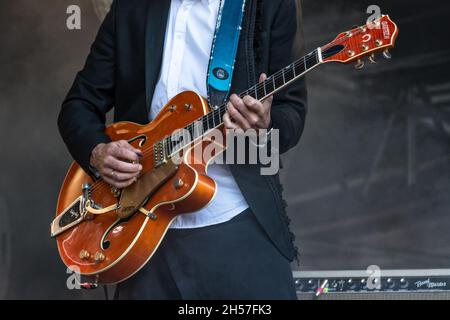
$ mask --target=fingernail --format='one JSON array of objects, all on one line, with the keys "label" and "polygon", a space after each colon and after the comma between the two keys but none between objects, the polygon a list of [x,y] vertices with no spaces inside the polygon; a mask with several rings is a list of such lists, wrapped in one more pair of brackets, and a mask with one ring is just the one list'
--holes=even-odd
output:
[{"label": "fingernail", "polygon": [[143,167],[141,164],[139,167],[139,171],[142,171]]}]

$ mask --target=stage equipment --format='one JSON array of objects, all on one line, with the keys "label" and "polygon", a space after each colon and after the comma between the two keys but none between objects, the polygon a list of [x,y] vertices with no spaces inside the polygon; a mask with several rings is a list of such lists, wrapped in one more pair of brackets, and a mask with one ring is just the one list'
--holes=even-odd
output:
[{"label": "stage equipment", "polygon": [[425,269],[423,270],[381,270],[379,275],[374,274],[370,274],[365,270],[339,271],[316,271],[294,272],[294,279],[298,297],[301,300],[311,300],[315,299],[330,300],[444,300],[450,300],[450,269]]},{"label": "stage equipment", "polygon": [[12,232],[9,213],[7,205],[5,200],[0,197],[0,300],[5,298],[7,290],[10,277],[11,263],[11,242]]}]

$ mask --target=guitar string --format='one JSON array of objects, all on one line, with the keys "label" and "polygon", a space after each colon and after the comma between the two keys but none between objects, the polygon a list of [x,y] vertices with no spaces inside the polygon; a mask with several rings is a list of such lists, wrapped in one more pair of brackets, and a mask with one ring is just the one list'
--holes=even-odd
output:
[{"label": "guitar string", "polygon": [[[317,49],[307,55],[299,59],[293,63],[275,73],[269,77],[263,82],[257,84],[245,91],[239,95],[241,98],[245,95],[249,94],[251,90],[256,92],[256,93],[260,90],[264,89],[271,80],[276,88],[275,82],[285,77],[285,70],[293,68],[293,70],[298,67],[302,64],[306,65],[314,59],[318,62],[317,59]],[[208,118],[212,115],[215,117],[218,110],[223,111],[222,109],[226,108],[227,102],[217,109],[198,119],[197,121],[201,120],[202,121],[206,120],[209,128]],[[347,36],[337,39],[322,47],[322,50],[340,44],[351,37],[347,35]],[[100,181],[95,182],[92,188],[92,192],[98,191],[104,187],[111,187],[102,179],[98,180]],[[154,147],[152,147],[148,150],[144,151],[142,155],[144,157],[154,154]],[[193,124],[189,124],[186,128],[193,128]],[[174,136],[181,139],[181,134],[179,134]],[[358,28],[358,32],[354,33],[357,34],[362,31]],[[179,151],[183,148],[188,144],[184,146],[175,152],[175,153]],[[160,141],[165,141],[166,139],[165,137]],[[294,76],[295,77],[289,81],[291,81],[298,77]],[[316,53],[314,56],[310,54]],[[281,84],[285,86],[285,83]],[[308,69],[304,70],[307,71]]]},{"label": "guitar string", "polygon": [[[302,62],[305,66],[315,58],[317,63],[317,50],[315,50],[310,53],[284,68],[267,78],[264,82],[259,83],[250,88],[246,91],[240,94],[240,98],[250,93],[250,91],[254,91],[257,97],[259,91],[263,89],[266,91],[266,86],[268,82],[273,81],[274,89],[276,86],[276,82],[282,78],[285,80],[285,73],[284,71],[292,68],[294,72],[294,78],[289,81],[291,81],[298,77],[295,74],[295,70]],[[209,117],[213,114],[213,123],[215,123],[214,118],[219,109],[219,114],[223,111],[222,109],[226,108],[227,102],[217,109],[198,119],[197,121],[202,120],[202,121],[206,120],[209,128]],[[347,36],[337,39],[321,48],[324,49],[337,45],[350,38],[351,37],[347,35]],[[98,191],[104,187],[108,187],[110,186],[102,179],[96,182],[93,187],[92,192]],[[145,151],[142,155],[144,157],[154,154],[154,146],[148,149],[150,150]],[[186,128],[190,128],[193,129],[193,124],[189,124]],[[181,138],[180,133],[174,137]],[[359,29],[355,34],[358,34],[362,31]],[[186,146],[184,146],[183,147],[175,152],[176,153]],[[166,141],[166,137],[161,140]],[[166,147],[169,145],[165,142]],[[281,84],[285,86],[285,83]],[[172,152],[171,156],[174,154]],[[316,53],[313,55],[311,54]]]},{"label": "guitar string", "polygon": [[[296,74],[295,70],[302,62],[305,66],[315,58],[316,58],[316,64],[318,63],[317,58],[317,49],[307,55],[301,58],[284,68],[269,77],[264,81],[255,85],[240,95],[241,98],[246,95],[255,92],[255,98],[259,100],[258,93],[264,89],[264,97],[267,97],[266,86],[268,82],[273,82],[274,89],[272,92],[277,90],[275,83],[283,77],[283,83],[280,87],[286,84],[285,77],[285,71],[293,72],[293,78],[287,82],[291,81],[298,77]],[[227,103],[226,103],[196,121],[202,120],[206,120],[209,128],[209,120],[213,119],[213,125],[215,125],[215,118],[218,114],[220,117],[226,107]],[[351,36],[347,35],[346,36],[335,40],[320,49],[323,49],[341,43],[351,37]],[[185,129],[192,129],[192,133],[195,133],[194,130],[195,121],[184,128]],[[361,27],[358,27],[357,31],[351,35],[356,35],[362,32]],[[182,133],[171,135],[178,139],[182,137]],[[168,150],[170,141],[163,139],[166,147]],[[168,156],[173,156],[178,150]],[[307,71],[312,67],[305,69]],[[219,123],[223,123],[219,119]],[[194,135],[194,138],[199,138]],[[183,145],[180,150],[184,147]]]},{"label": "guitar string", "polygon": [[[298,60],[267,78],[264,83],[262,82],[253,86],[239,95],[242,98],[247,95],[251,92],[256,92],[261,90],[266,87],[269,82],[276,82],[280,80],[284,77],[284,70],[291,68],[296,68],[302,65],[310,63],[314,59],[318,60],[316,55],[305,58],[315,52],[314,50],[313,52]],[[184,128],[180,129],[194,129],[194,123],[198,121],[203,123],[205,122],[209,125],[209,120],[213,117],[217,116],[227,105],[228,102],[219,107],[218,109],[214,110],[203,116],[198,119]],[[100,180],[93,184],[91,192],[99,191],[99,187],[109,187],[104,180],[100,178]],[[154,145],[152,147],[142,153],[142,158],[153,156],[155,152]],[[172,140],[176,140],[183,137],[181,132],[172,134]],[[181,150],[190,143],[187,143],[171,154],[171,156],[175,153]],[[166,141],[167,137],[160,139],[160,141]],[[167,149],[167,142],[163,142]],[[276,86],[274,83],[273,85],[275,88]],[[291,81],[296,78],[295,76]],[[285,86],[285,83],[281,84]],[[203,135],[207,133],[207,130]]]},{"label": "guitar string", "polygon": [[[285,71],[291,72],[290,69],[292,69],[294,77],[288,81],[291,81],[298,77],[295,74],[295,69],[303,63],[305,66],[309,63],[315,58],[317,64],[317,50],[315,50],[310,53],[272,75],[263,82],[257,84],[247,90],[240,95],[241,98],[246,95],[255,92],[255,98],[259,100],[258,97],[258,92],[264,90],[265,96],[267,96],[266,91],[266,87],[269,82],[273,82],[274,90],[271,92],[278,90],[275,83],[283,77],[283,83],[280,87],[286,84],[285,77],[286,74]],[[225,103],[217,109],[198,119],[193,123],[190,124],[182,129],[192,129],[192,133],[194,133],[195,126],[195,122],[200,120],[205,121],[205,119],[208,124],[209,129],[209,120],[213,120],[213,126],[215,123],[215,117],[221,114],[227,103]],[[334,41],[323,47],[324,48],[341,43],[346,40],[350,38],[350,36],[345,36]],[[166,137],[160,141],[164,141],[164,146],[169,150],[169,143],[171,143]],[[178,139],[182,137],[182,132],[175,134],[171,136]],[[356,35],[362,31],[358,27],[358,31],[353,34]],[[152,153],[155,151],[151,149],[146,151]],[[306,68],[305,72],[306,71],[311,68]],[[171,156],[175,153],[173,153],[168,156]]]},{"label": "guitar string", "polygon": [[[245,95],[250,94],[250,90],[256,92],[265,88],[268,82],[272,81],[274,86],[277,80],[280,80],[285,77],[285,70],[292,68],[294,70],[302,64],[306,65],[315,59],[317,62],[317,49],[308,54],[273,74],[264,81],[256,84],[239,95],[241,98]],[[324,51],[333,46],[338,45],[358,34],[362,32],[361,27],[359,27],[357,31],[351,35],[347,35],[341,38],[336,39],[320,48]],[[223,111],[222,109],[226,108],[228,101],[217,109],[212,111],[196,120],[195,122],[206,120],[208,123],[208,118],[219,111]],[[93,184],[91,191],[92,192],[98,191],[104,187],[111,187],[101,178]],[[153,146],[142,153],[142,157],[152,156],[155,151]],[[194,124],[193,122],[184,128],[193,128]],[[300,75],[295,77],[288,81],[292,81],[296,78],[302,77]],[[177,135],[174,137],[181,138],[181,132]],[[187,144],[175,152],[181,151]],[[165,137],[159,141],[165,141],[167,137]],[[302,72],[308,71],[311,67]],[[284,82],[281,86],[285,85]],[[170,156],[174,154],[173,152]]]}]

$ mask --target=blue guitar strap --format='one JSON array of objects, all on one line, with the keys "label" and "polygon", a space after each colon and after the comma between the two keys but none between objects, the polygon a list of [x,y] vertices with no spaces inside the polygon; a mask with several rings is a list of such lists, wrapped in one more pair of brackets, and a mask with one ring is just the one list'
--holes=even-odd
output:
[{"label": "blue guitar strap", "polygon": [[229,97],[239,41],[244,13],[245,4],[245,0],[221,0],[214,38],[212,46],[207,79],[208,101],[212,109],[223,104]]}]

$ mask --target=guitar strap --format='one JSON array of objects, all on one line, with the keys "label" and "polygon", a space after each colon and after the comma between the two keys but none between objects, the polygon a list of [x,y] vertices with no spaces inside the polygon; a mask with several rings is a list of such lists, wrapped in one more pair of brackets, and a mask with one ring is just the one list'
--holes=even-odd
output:
[{"label": "guitar strap", "polygon": [[245,5],[245,0],[221,0],[214,38],[212,47],[207,78],[208,101],[212,109],[223,104],[228,99],[231,87],[234,68],[244,13]]}]

